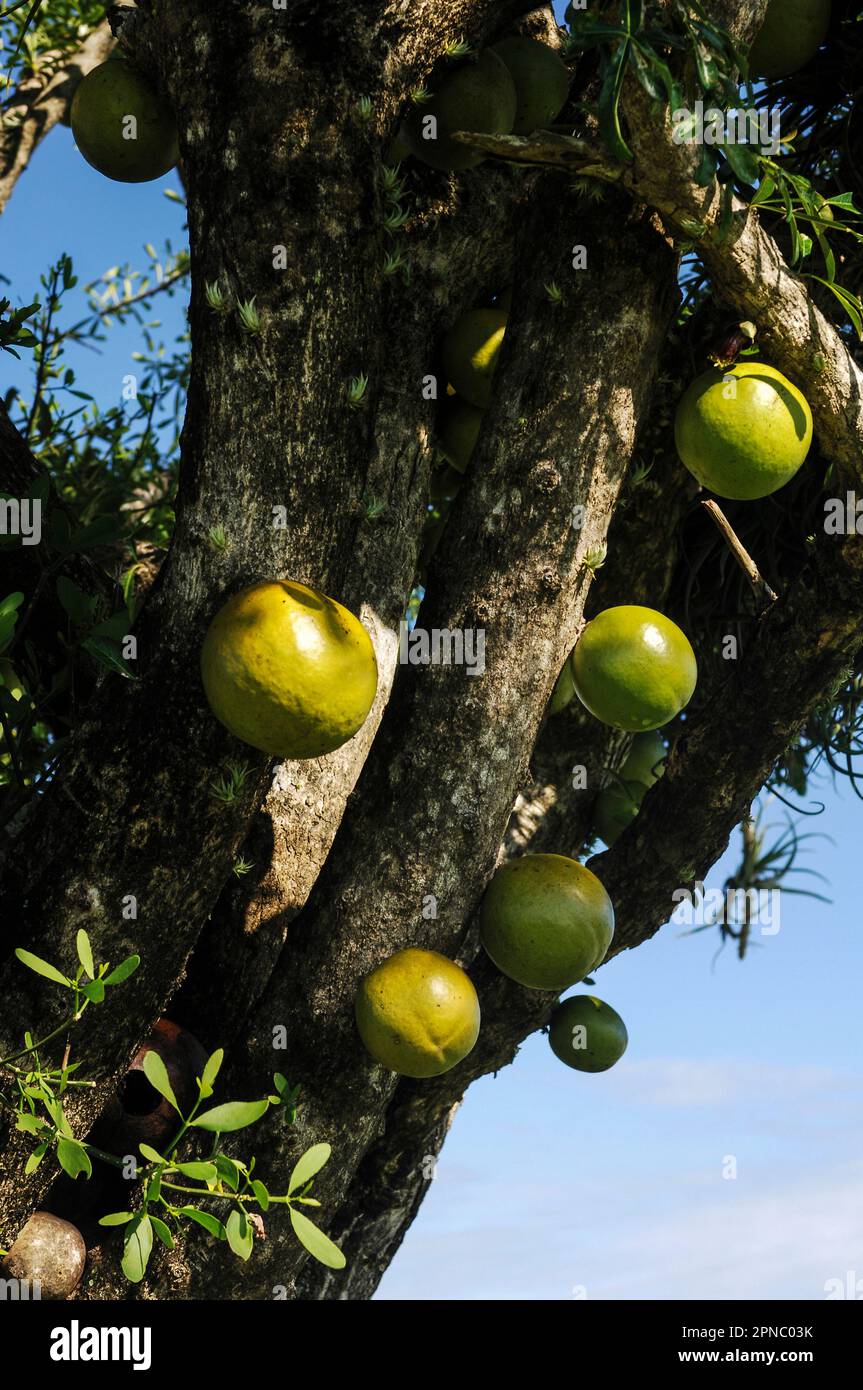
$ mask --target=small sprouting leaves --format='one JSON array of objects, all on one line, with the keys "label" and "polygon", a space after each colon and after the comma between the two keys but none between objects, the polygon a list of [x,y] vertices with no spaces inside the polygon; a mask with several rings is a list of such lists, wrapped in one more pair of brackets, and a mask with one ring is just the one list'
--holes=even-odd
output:
[{"label": "small sprouting leaves", "polygon": [[251,770],[246,764],[228,761],[225,765],[225,769],[221,776],[210,783],[210,793],[212,797],[226,805],[230,805],[237,799],[244,789]]},{"label": "small sprouting leaves", "polygon": [[143,1059],[142,1066],[146,1078],[157,1092],[164,1097],[176,1112],[181,1115],[182,1113],[171,1085],[166,1066],[162,1058],[154,1049],[147,1051]]},{"label": "small sprouting leaves", "polygon": [[459,58],[469,56],[472,51],[470,44],[462,38],[457,40],[448,42],[445,46],[444,51],[445,55],[450,58]]},{"label": "small sprouting leaves", "polygon": [[262,325],[260,316],[255,303],[256,298],[254,295],[250,300],[246,301],[237,300],[237,305],[242,327],[245,332],[254,335],[261,332]]},{"label": "small sprouting leaves", "polygon": [[200,1115],[192,1121],[193,1125],[209,1132],[224,1133],[237,1131],[255,1123],[269,1108],[269,1099],[259,1101],[247,1102],[229,1102],[214,1108]]},{"label": "small sprouting leaves", "polygon": [[292,1195],[301,1188],[318,1172],[325,1166],[331,1155],[331,1146],[327,1143],[321,1143],[311,1147],[304,1153],[295,1166],[291,1174],[288,1189],[288,1196]]},{"label": "small sprouting leaves", "polygon": [[220,525],[215,525],[209,529],[207,540],[212,549],[217,552],[226,552],[230,547],[229,539],[224,527]]},{"label": "small sprouting leaves", "polygon": [[369,379],[367,375],[361,374],[352,378],[345,388],[348,405],[354,409],[359,408],[362,404],[365,397]]},{"label": "small sprouting leaves", "polygon": [[220,283],[216,282],[205,282],[205,295],[208,306],[215,312],[222,313],[226,311],[228,307],[228,301]]},{"label": "small sprouting leaves", "polygon": [[357,102],[357,112],[359,117],[362,121],[366,121],[370,120],[373,112],[373,104],[371,100],[368,96],[361,96]]},{"label": "small sprouting leaves", "polygon": [[289,1210],[292,1226],[296,1236],[313,1257],[326,1267],[334,1269],[343,1269],[346,1264],[346,1258],[334,1243],[302,1213],[292,1205]]},{"label": "small sprouting leaves", "polygon": [[564,296],[562,291],[554,280],[545,284],[544,288],[547,296],[550,303],[556,306],[562,304]]}]

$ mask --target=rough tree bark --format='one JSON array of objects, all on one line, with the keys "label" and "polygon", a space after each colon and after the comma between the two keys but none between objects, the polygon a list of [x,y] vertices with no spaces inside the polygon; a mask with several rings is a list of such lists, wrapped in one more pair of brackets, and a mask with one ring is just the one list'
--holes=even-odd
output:
[{"label": "rough tree bark", "polygon": [[[224,1089],[260,1095],[276,1068],[304,1086],[297,1126],[256,1130],[258,1168],[278,1178],[307,1143],[331,1141],[335,1156],[316,1184],[325,1228],[344,1246],[349,1269],[335,1275],[309,1263],[276,1209],[247,1265],[195,1240],[155,1261],[139,1296],[268,1298],[277,1284],[295,1298],[369,1298],[417,1211],[455,1108],[472,1080],[507,1063],[555,1002],[503,979],[478,951],[475,909],[500,852],[578,849],[602,768],[623,756],[624,741],[573,714],[555,732],[541,722],[554,680],[583,623],[593,572],[583,561],[614,525],[622,543],[596,587],[599,601],[660,602],[670,581],[669,533],[685,502],[679,473],[661,477],[659,498],[614,514],[675,306],[675,235],[703,226],[698,246],[721,295],[757,322],[775,363],[800,379],[823,362],[810,394],[822,456],[859,480],[863,426],[861,372],[756,218],[738,207],[731,238],[716,237],[716,189],[700,189],[654,113],[627,91],[636,162],[623,172],[582,140],[477,140],[495,159],[456,180],[419,170],[404,236],[413,268],[409,285],[384,275],[379,169],[410,89],[440,70],[448,42],[481,44],[519,22],[553,37],[550,13],[496,0],[258,7],[155,2],[113,17],[121,41],[165,88],[178,114],[191,237],[193,366],[183,438],[176,535],[138,626],[138,681],[100,681],[57,782],[6,839],[1,897],[0,1050],[57,1018],[50,994],[7,958],[17,944],[69,962],[79,925],[111,960],[137,949],[143,964],[123,1002],[75,1039],[98,1088],[71,1115],[83,1135],[156,1016],[172,1010],[211,1047],[230,1042]],[[800,576],[766,613],[735,672],[706,700],[632,827],[593,863],[616,904],[615,952],[641,944],[669,918],[672,892],[706,873],[789,741],[859,647],[863,592],[859,545],[820,540]],[[278,574],[325,589],[362,614],[376,642],[382,680],[374,714],[360,736],[328,760],[275,767],[236,745],[208,714],[197,677],[197,652],[208,620],[225,597],[256,578]],[[495,391],[471,468],[430,571],[421,626],[486,632],[486,674],[472,679],[458,666],[396,668],[396,632],[414,576],[433,453],[433,406],[421,391],[441,334],[463,309],[512,280],[516,290]],[[358,978],[385,956],[410,943],[441,949],[469,966],[484,1008],[481,1038],[469,1060],[432,1083],[401,1082],[370,1062],[355,1038],[351,1005]],[[22,1147],[0,1130],[0,1244],[8,1243],[47,1189],[48,1172],[22,1181]],[[229,812],[212,801],[209,782],[229,754],[250,765],[246,795]],[[110,1243],[92,1259],[79,1298],[127,1296]],[[213,282],[261,311],[262,333],[244,335],[237,315],[209,309],[204,286]],[[4,477],[30,467],[0,420]],[[240,847],[259,869],[250,885],[226,888]],[[766,5],[739,2],[725,8],[751,34]],[[590,795],[570,796],[566,785],[573,760],[589,767]],[[349,409],[344,386],[361,372],[370,379],[363,409]],[[584,171],[609,186],[603,202],[584,201]],[[570,273],[573,243],[589,247],[589,275]],[[216,524],[230,537],[226,552],[207,543]],[[551,304],[545,284],[564,284],[563,303]],[[287,1047],[273,1051],[275,1026],[285,1027]],[[286,508],[287,528],[273,527],[273,508]],[[421,913],[427,894],[438,901],[433,920]],[[586,525],[572,526],[575,505],[586,505]],[[120,914],[131,893],[138,916]]]}]

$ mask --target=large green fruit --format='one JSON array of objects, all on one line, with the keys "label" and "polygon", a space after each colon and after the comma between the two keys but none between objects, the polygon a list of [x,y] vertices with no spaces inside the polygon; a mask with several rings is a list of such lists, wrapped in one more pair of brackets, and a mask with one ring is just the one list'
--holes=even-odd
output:
[{"label": "large green fruit", "polygon": [[478,438],[484,411],[457,396],[446,397],[441,407],[439,426],[439,438],[441,449],[452,467],[464,474]]},{"label": "large green fruit", "polygon": [[400,132],[400,137],[416,157],[437,170],[454,171],[468,169],[481,162],[483,155],[451,140],[450,133],[457,130],[491,134],[506,134],[511,131],[517,108],[516,90],[507,66],[497,54],[487,49],[481,52],[476,60],[466,63],[444,79],[431,99],[413,106]]},{"label": "large green fruit", "polygon": [[611,901],[601,882],[592,872],[571,858],[552,854],[537,854],[511,860],[497,869],[486,891],[481,908],[481,936],[485,949],[501,973],[529,988],[559,992],[584,978],[604,959],[614,932],[614,914]]},{"label": "large green fruit", "polygon": [[664,762],[667,754],[664,742],[658,731],[652,731],[642,734],[636,734],[619,772],[621,779],[642,783],[646,789],[657,781],[664,771]]},{"label": "large green fruit", "polygon": [[457,393],[477,409],[485,410],[491,398],[493,379],[506,328],[507,314],[496,308],[477,308],[469,311],[461,316],[445,336],[442,348],[442,355],[448,381],[452,383]]},{"label": "large green fruit", "polygon": [[682,463],[703,486],[724,499],[751,500],[767,497],[789,481],[805,461],[812,441],[812,415],[804,395],[775,368],[759,362],[738,364],[723,371],[711,369],[692,382],[678,405],[675,423],[675,440]]},{"label": "large green fruit", "polygon": [[512,132],[516,135],[527,135],[552,123],[560,112],[567,98],[569,87],[569,72],[559,56],[546,44],[529,38],[511,37],[492,45],[493,51],[501,57],[508,68],[516,88],[517,106]]},{"label": "large green fruit", "polygon": [[348,610],[325,594],[293,581],[278,580],[253,584],[227,601],[213,619],[202,646],[201,667],[204,688],[213,713],[237,738],[271,755],[295,759],[317,758],[333,751],[354,735],[365,721],[376,693],[377,667],[373,645],[362,623]]},{"label": "large green fruit", "polygon": [[575,688],[569,658],[567,658],[555,684],[549,701],[547,713],[551,718],[559,713],[570,704],[575,696]]},{"label": "large green fruit", "polygon": [[752,45],[749,56],[750,76],[771,79],[787,75],[802,67],[814,56],[824,39],[830,22],[831,6],[830,0],[771,0],[764,22]]},{"label": "large green fruit", "polygon": [[402,1075],[417,1078],[433,1077],[451,1069],[473,1049],[480,1028],[480,1008],[475,988],[466,973],[449,958],[432,951],[410,947],[390,957],[364,977],[356,994],[355,1013],[359,1033],[368,1051],[383,1066]]},{"label": "large green fruit", "polygon": [[626,1049],[628,1041],[627,1031],[622,1019],[613,1008],[594,996],[580,995],[563,1001],[555,1010],[550,1019],[549,1040],[552,1050],[561,1061],[572,1068],[585,1072],[599,1072],[607,1070],[618,1061]]},{"label": "large green fruit", "polygon": [[697,682],[697,664],[691,645],[679,627],[661,613],[638,605],[623,605],[604,610],[587,625],[571,657],[576,694],[593,716],[614,727],[631,732],[655,730],[676,716],[688,704]]},{"label": "large green fruit", "polygon": [[163,176],[176,164],[178,156],[177,129],[172,111],[163,98],[150,83],[122,59],[114,57],[92,69],[76,89],[71,108],[71,127],[79,150],[87,162],[105,176],[118,181],[133,183],[144,182]]}]

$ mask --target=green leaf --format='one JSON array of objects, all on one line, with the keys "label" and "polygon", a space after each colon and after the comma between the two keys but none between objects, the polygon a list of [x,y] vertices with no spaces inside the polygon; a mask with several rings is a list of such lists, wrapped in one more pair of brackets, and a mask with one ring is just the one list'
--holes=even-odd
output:
[{"label": "green leaf", "polygon": [[234,1253],[243,1260],[248,1260],[252,1252],[254,1237],[253,1230],[244,1211],[233,1209],[230,1214],[226,1223],[226,1232],[228,1244]]},{"label": "green leaf", "polygon": [[19,1114],[16,1121],[16,1129],[19,1131],[33,1134],[37,1133],[45,1127],[45,1122],[41,1116],[33,1115],[28,1112]]},{"label": "green leaf", "polygon": [[67,544],[69,549],[75,551],[82,551],[100,545],[108,544],[116,540],[122,529],[120,518],[112,516],[100,516],[72,534]]},{"label": "green leaf", "polygon": [[88,636],[81,644],[82,648],[88,652],[106,669],[119,674],[128,679],[135,679],[134,674],[123,657],[121,644],[112,638],[104,636]]},{"label": "green leaf", "polygon": [[202,1181],[209,1185],[217,1181],[218,1175],[216,1167],[214,1163],[193,1161],[175,1164],[176,1169],[182,1174],[195,1180]]},{"label": "green leaf", "polygon": [[89,1001],[95,1004],[103,1002],[105,995],[105,988],[104,981],[97,979],[89,982],[82,987],[82,992]]},{"label": "green leaf", "polygon": [[105,977],[104,982],[107,985],[113,985],[121,983],[132,975],[137,970],[141,958],[137,955],[130,955]]},{"label": "green leaf", "polygon": [[123,1225],[131,1222],[134,1218],[136,1214],[129,1212],[117,1212],[106,1215],[99,1220],[99,1225],[107,1227],[113,1227]]},{"label": "green leaf", "polygon": [[253,1179],[251,1185],[257,1199],[262,1210],[265,1212],[269,1209],[270,1201],[269,1192],[263,1183],[259,1180]]},{"label": "green leaf", "polygon": [[265,1099],[252,1102],[230,1102],[216,1107],[197,1117],[192,1124],[209,1132],[229,1133],[237,1131],[255,1123],[268,1109],[269,1101]]},{"label": "green leaf", "polygon": [[79,960],[90,979],[95,981],[96,975],[91,946],[88,935],[83,929],[79,929],[76,938],[76,947]]},{"label": "green leaf", "polygon": [[849,317],[859,338],[863,341],[863,303],[860,298],[835,283],[829,282],[818,276],[810,274],[804,278],[814,280],[830,289],[842,305]]},{"label": "green leaf", "polygon": [[67,987],[74,987],[74,982],[62,974],[58,969],[31,953],[21,948],[16,948],[14,954],[23,964],[38,974]]},{"label": "green leaf", "polygon": [[9,595],[0,602],[0,617],[3,617],[16,611],[24,601],[25,597],[24,593],[17,591]]},{"label": "green leaf", "polygon": [[105,636],[120,644],[129,633],[130,621],[128,611],[124,608],[95,625],[88,636],[94,637]]},{"label": "green leaf", "polygon": [[748,187],[752,187],[758,182],[760,171],[758,159],[750,148],[730,142],[723,145],[722,152],[739,180]]},{"label": "green leaf", "polygon": [[327,1143],[320,1143],[309,1148],[299,1159],[290,1176],[288,1191],[289,1196],[294,1192],[305,1185],[328,1161],[331,1155],[331,1146]]},{"label": "green leaf", "polygon": [[201,1097],[207,1098],[211,1095],[224,1058],[224,1049],[219,1049],[207,1059],[200,1082]]},{"label": "green leaf", "polygon": [[222,1182],[235,1192],[239,1189],[240,1175],[238,1165],[224,1154],[218,1154],[215,1159],[218,1175]]},{"label": "green leaf", "polygon": [[174,1249],[174,1240],[170,1230],[166,1223],[159,1218],[151,1215],[149,1218],[154,1231],[164,1245],[169,1249]]},{"label": "green leaf", "polygon": [[44,1157],[45,1154],[51,1146],[50,1141],[42,1141],[30,1155],[26,1162],[24,1170],[25,1175],[28,1176],[36,1170]]},{"label": "green leaf", "polygon": [[160,1164],[164,1164],[167,1160],[152,1147],[144,1142],[139,1142],[139,1151],[148,1161]]},{"label": "green leaf", "polygon": [[139,1214],[128,1227],[124,1241],[124,1250],[121,1263],[124,1274],[130,1282],[140,1283],[146,1272],[153,1245],[153,1230],[150,1218],[146,1215]]},{"label": "green leaf", "polygon": [[82,1172],[87,1179],[92,1175],[92,1165],[88,1154],[81,1144],[74,1140],[64,1137],[60,1137],[57,1142],[57,1157],[61,1166],[70,1177],[76,1179]]},{"label": "green leaf", "polygon": [[600,94],[598,106],[600,133],[608,149],[620,162],[628,164],[632,162],[634,157],[623,136],[620,120],[619,103],[625,74],[630,42],[628,37],[615,51],[608,63]]},{"label": "green leaf", "polygon": [[164,1061],[156,1051],[150,1050],[144,1056],[142,1068],[147,1079],[157,1092],[162,1095],[182,1118],[182,1114],[171,1085]]},{"label": "green leaf", "polygon": [[86,594],[72,581],[61,574],[56,581],[57,596],[64,610],[76,625],[83,626],[90,622],[92,614],[93,600]]},{"label": "green leaf", "polygon": [[346,1258],[334,1243],[312,1222],[292,1205],[289,1209],[292,1226],[297,1237],[310,1254],[317,1260],[328,1268],[337,1269],[345,1268]]},{"label": "green leaf", "polygon": [[183,1215],[197,1224],[214,1236],[220,1239],[227,1239],[225,1226],[213,1215],[191,1206],[185,1206],[179,1209],[179,1214]]}]

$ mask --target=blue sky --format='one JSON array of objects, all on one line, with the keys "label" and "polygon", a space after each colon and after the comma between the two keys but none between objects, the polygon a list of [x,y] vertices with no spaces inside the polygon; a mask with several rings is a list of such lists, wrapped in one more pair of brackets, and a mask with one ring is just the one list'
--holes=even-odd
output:
[{"label": "blue sky", "polygon": [[[863,972],[858,860],[863,808],[844,783],[835,793],[825,781],[826,814],[804,827],[827,833],[836,844],[818,842],[806,862],[828,875],[833,906],[787,896],[782,900],[782,926],[741,964],[729,949],[713,964],[716,942],[712,933],[683,938],[675,925],[599,972],[596,991],[624,1015],[631,1036],[628,1052],[612,1072],[584,1077],[557,1062],[542,1035],[528,1041],[513,1066],[473,1087],[455,1122],[427,1201],[379,1290],[381,1299],[759,1298],[821,1298],[827,1279],[863,1278],[860,982]],[[72,254],[82,285],[119,261],[145,265],[143,242],[182,244],[184,212],[161,192],[180,183],[172,176],[137,188],[105,181],[75,153],[70,132],[58,128],[39,151],[0,222],[0,268],[13,284],[0,287],[17,304],[34,299],[40,273],[65,250]],[[82,381],[105,405],[117,400],[139,336],[135,327],[113,329],[102,355],[81,351],[74,360]],[[183,300],[160,298],[157,313],[168,343],[183,326]],[[27,363],[3,356],[0,389],[29,382]],[[80,290],[70,306],[68,323],[82,316],[86,307]],[[720,886],[734,855],[712,872],[709,882]],[[737,1179],[721,1176],[727,1155],[737,1159]]]}]

